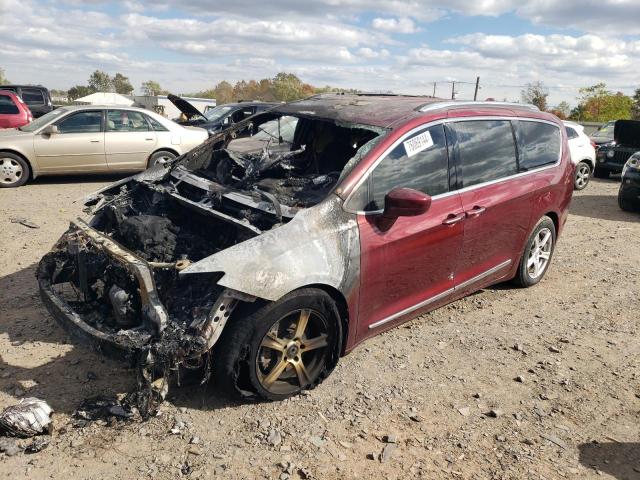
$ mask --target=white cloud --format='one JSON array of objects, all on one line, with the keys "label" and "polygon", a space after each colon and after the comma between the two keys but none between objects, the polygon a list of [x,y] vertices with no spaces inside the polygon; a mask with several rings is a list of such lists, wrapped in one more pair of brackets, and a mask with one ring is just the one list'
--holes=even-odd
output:
[{"label": "white cloud", "polygon": [[404,17],[405,18],[377,18],[373,19],[372,24],[373,28],[387,32],[401,33],[406,34],[418,32],[419,30],[412,19]]}]

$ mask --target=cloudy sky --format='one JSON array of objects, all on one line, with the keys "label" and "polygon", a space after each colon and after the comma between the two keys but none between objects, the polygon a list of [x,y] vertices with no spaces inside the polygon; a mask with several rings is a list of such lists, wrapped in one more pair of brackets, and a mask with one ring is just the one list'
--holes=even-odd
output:
[{"label": "cloudy sky", "polygon": [[329,85],[366,90],[432,94],[435,81],[437,96],[451,96],[451,79],[460,82],[457,87],[459,98],[472,98],[474,78],[481,76],[480,97],[517,100],[525,83],[542,79],[549,88],[551,103],[566,100],[573,104],[579,87],[605,81],[611,89],[630,93],[640,85],[637,73],[640,60],[640,0],[450,0],[444,3],[433,0],[231,0],[216,1],[136,0],[113,2],[98,0],[0,0],[0,65],[12,82],[42,83],[50,88],[64,88],[84,83],[94,69],[127,74],[138,91],[140,83],[151,78],[176,94],[209,88],[219,81],[271,77],[280,71],[292,72],[313,85]]}]

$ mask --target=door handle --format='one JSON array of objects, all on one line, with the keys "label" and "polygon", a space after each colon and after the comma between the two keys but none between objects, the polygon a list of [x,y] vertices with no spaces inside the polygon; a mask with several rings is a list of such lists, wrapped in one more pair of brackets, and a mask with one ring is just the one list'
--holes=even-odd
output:
[{"label": "door handle", "polygon": [[447,225],[448,226],[453,225],[460,222],[460,221],[464,220],[466,214],[462,213],[460,214],[449,214],[442,222],[443,225]]},{"label": "door handle", "polygon": [[90,140],[91,143],[100,143],[100,140]]},{"label": "door handle", "polygon": [[155,139],[153,138],[145,138],[146,141],[152,141]]},{"label": "door handle", "polygon": [[475,206],[470,210],[466,212],[466,216],[469,217],[473,217],[481,215],[487,209],[484,207],[479,206]]}]

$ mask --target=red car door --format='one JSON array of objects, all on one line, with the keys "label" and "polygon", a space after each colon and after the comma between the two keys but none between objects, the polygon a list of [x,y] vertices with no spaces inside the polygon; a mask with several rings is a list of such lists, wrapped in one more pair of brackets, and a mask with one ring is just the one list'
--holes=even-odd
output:
[{"label": "red car door", "polygon": [[456,161],[462,181],[460,195],[466,218],[464,225],[464,241],[456,272],[456,286],[458,293],[475,290],[505,276],[519,260],[521,247],[527,235],[531,217],[534,190],[530,183],[531,178],[526,176],[513,177],[518,173],[517,154],[514,134],[510,120],[473,120],[448,123],[449,138],[453,139]]},{"label": "red car door", "polygon": [[[449,192],[449,171],[447,146],[442,124],[420,128],[403,137],[386,153],[354,195],[355,203],[360,202],[358,217],[361,251],[361,279],[359,301],[358,335],[360,339],[377,333],[406,319],[406,315],[438,305],[452,293],[454,284],[454,271],[462,245],[464,216],[460,199],[457,193]],[[384,206],[384,196],[397,187],[412,188],[432,196],[432,206],[423,214],[413,217],[399,217],[389,229],[382,230],[379,225],[379,215]]]}]

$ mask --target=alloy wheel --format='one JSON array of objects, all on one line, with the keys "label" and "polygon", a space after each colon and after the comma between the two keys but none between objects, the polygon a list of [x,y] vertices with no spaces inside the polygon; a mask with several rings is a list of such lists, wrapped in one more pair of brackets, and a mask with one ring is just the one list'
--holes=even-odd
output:
[{"label": "alloy wheel", "polygon": [[576,170],[576,174],[575,185],[577,189],[582,189],[588,184],[590,174],[590,170],[589,166],[584,163],[580,163]]},{"label": "alloy wheel", "polygon": [[527,272],[532,279],[536,279],[543,274],[549,262],[551,255],[553,244],[553,238],[551,230],[548,228],[543,228],[538,231],[530,248],[527,264]]},{"label": "alloy wheel", "polygon": [[7,185],[10,185],[16,183],[21,179],[24,172],[23,167],[14,158],[5,157],[0,159],[0,183]]},{"label": "alloy wheel", "polygon": [[328,338],[328,320],[317,311],[310,309],[302,309],[290,313],[276,321],[265,335],[259,345],[256,357],[256,370],[259,381],[263,388],[274,394],[290,394],[301,390],[313,384],[317,379],[325,366],[329,343]]}]

